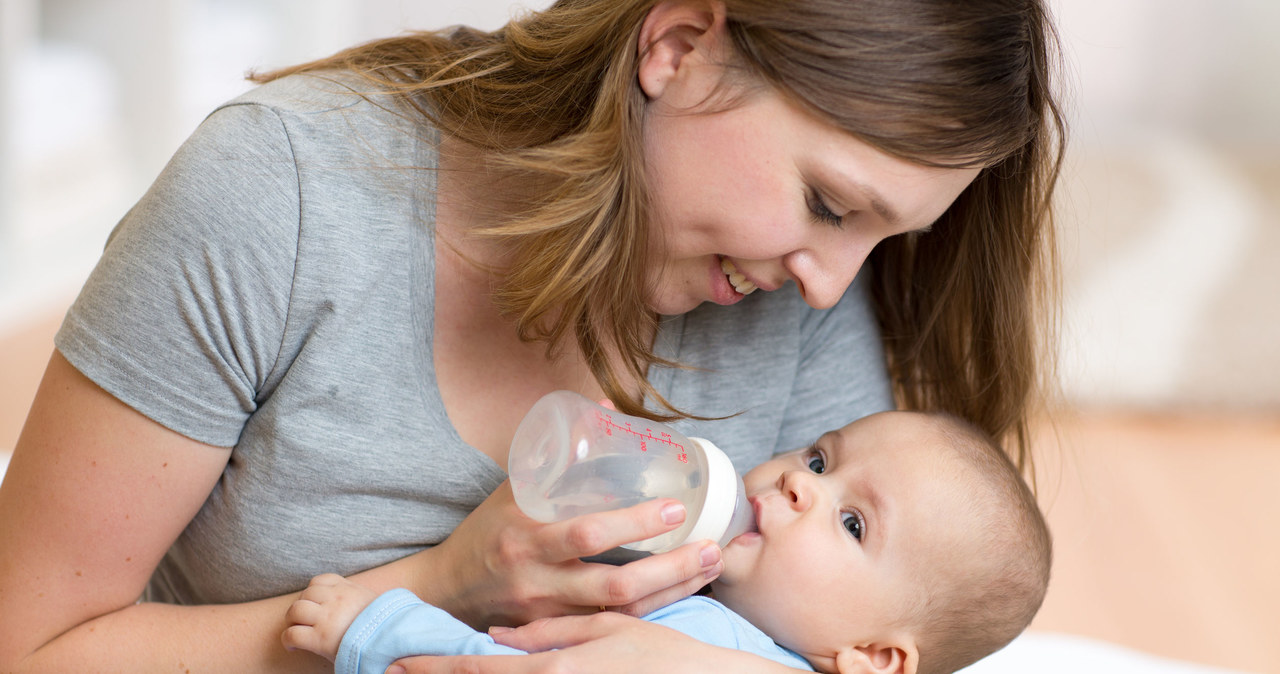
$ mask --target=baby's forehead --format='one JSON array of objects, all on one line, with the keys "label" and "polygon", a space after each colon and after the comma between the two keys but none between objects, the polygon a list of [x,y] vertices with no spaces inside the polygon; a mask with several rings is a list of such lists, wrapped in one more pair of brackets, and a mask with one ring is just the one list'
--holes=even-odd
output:
[{"label": "baby's forehead", "polygon": [[825,440],[838,446],[840,450],[852,454],[873,455],[882,454],[892,456],[935,454],[943,456],[955,456],[956,445],[961,442],[974,440],[969,432],[960,424],[948,418],[924,413],[907,411],[887,411],[861,418],[839,429],[829,432],[819,439],[819,444]]},{"label": "baby's forehead", "polygon": [[819,443],[828,447],[837,463],[855,467],[867,467],[869,474],[884,484],[879,485],[885,492],[929,490],[934,500],[944,497],[963,500],[972,504],[990,480],[988,465],[996,462],[984,455],[1001,450],[984,445],[984,440],[948,418],[910,412],[889,412],[869,417],[844,427]]}]

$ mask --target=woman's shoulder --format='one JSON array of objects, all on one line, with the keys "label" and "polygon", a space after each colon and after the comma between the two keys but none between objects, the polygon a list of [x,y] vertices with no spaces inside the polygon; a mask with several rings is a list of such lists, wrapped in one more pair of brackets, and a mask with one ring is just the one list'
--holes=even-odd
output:
[{"label": "woman's shoulder", "polygon": [[303,114],[316,114],[360,107],[369,97],[386,98],[386,94],[377,90],[372,83],[350,71],[329,70],[292,74],[257,85],[222,105],[219,109],[236,105],[255,104],[268,106],[282,113]]},{"label": "woman's shoulder", "polygon": [[[375,83],[353,72],[336,70],[292,74],[257,86],[214,109],[206,121],[232,118],[231,125],[267,125],[283,127],[295,154],[320,149],[326,154],[348,148],[356,153],[415,164],[420,157],[400,157],[398,151],[410,147],[424,148],[434,145],[434,129],[425,117],[405,104],[402,98],[390,93]],[[425,142],[404,143],[406,135]],[[259,111],[245,114],[246,108]]]}]

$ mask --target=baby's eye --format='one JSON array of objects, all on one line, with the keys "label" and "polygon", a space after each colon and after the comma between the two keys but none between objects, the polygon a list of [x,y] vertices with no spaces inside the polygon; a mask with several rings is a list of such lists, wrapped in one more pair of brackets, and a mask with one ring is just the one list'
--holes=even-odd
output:
[{"label": "baby's eye", "polygon": [[856,540],[862,541],[864,533],[864,522],[861,515],[855,511],[841,512],[841,520],[842,524]]},{"label": "baby's eye", "polygon": [[825,472],[825,460],[821,453],[816,451],[811,451],[807,461],[808,468],[815,474],[821,474]]}]

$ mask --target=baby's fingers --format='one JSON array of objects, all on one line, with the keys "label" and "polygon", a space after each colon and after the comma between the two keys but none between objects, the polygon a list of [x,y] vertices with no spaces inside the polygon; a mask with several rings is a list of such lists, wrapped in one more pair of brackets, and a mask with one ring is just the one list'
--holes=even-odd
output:
[{"label": "baby's fingers", "polygon": [[337,654],[328,649],[328,641],[322,637],[319,630],[310,625],[295,624],[283,631],[281,638],[282,643],[286,650],[292,651],[299,650],[311,652],[325,657],[332,662]]}]

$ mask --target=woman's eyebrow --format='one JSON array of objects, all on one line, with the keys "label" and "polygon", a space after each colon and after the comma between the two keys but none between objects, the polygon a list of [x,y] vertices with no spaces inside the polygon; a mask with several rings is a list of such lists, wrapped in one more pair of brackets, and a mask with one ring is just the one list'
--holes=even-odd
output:
[{"label": "woman's eyebrow", "polygon": [[[906,227],[905,218],[897,211],[873,188],[869,185],[855,181],[850,181],[850,186],[855,190],[859,191],[868,202],[872,210],[892,227],[898,229]],[[931,231],[933,222],[909,230],[916,233],[925,233]]]},{"label": "woman's eyebrow", "polygon": [[896,228],[902,227],[904,221],[900,214],[877,192],[871,186],[853,181],[852,187],[862,193],[869,203],[872,210],[890,225]]},{"label": "woman's eyebrow", "polygon": [[855,178],[842,174],[838,171],[830,177],[833,183],[845,189],[856,192],[868,203],[871,209],[875,213],[895,229],[904,226],[904,219],[880,193],[872,186]]}]

